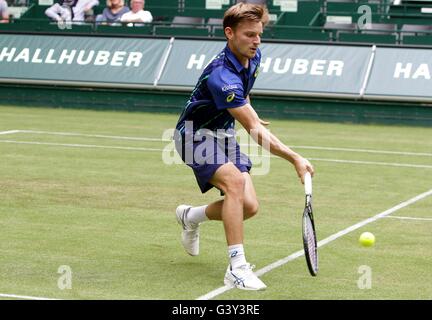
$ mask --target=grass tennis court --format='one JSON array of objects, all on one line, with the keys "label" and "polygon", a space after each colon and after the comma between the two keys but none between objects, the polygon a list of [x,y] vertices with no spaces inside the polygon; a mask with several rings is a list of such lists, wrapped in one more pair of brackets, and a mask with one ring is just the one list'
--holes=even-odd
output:
[{"label": "grass tennis court", "polygon": [[[194,299],[206,295],[223,286],[223,277],[228,261],[222,224],[215,221],[201,225],[201,252],[199,257],[189,257],[179,243],[180,229],[175,220],[174,211],[178,204],[200,205],[220,198],[217,190],[201,196],[190,169],[183,165],[165,165],[162,160],[162,151],[169,142],[161,140],[164,130],[175,127],[178,115],[12,107],[0,107],[0,250],[0,298],[11,299],[11,295],[66,299]],[[432,189],[432,129],[419,127],[386,126],[271,120],[270,129],[284,142],[312,161],[316,171],[314,182],[314,208],[318,240],[322,240],[364,220],[383,212]],[[303,255],[261,275],[268,288],[263,292],[225,291],[213,299],[432,299],[431,251],[432,205],[432,192],[415,202],[333,240],[319,248],[320,266],[318,277],[312,278],[308,272]],[[245,223],[245,248],[247,257],[259,270],[302,249],[301,230],[301,216],[304,198],[303,190],[290,163],[271,157],[270,174],[253,177],[260,203],[260,211],[257,217]],[[58,284],[60,266],[69,266],[72,272],[72,289],[60,290]],[[360,247],[357,240],[362,231],[372,231],[377,238],[373,248]],[[371,272],[371,289],[358,288],[360,266],[367,266]]]}]

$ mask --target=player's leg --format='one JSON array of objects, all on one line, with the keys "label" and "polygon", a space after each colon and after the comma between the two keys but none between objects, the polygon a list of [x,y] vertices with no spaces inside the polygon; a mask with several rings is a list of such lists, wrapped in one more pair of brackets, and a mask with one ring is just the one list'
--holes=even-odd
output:
[{"label": "player's leg", "polygon": [[245,181],[244,203],[243,214],[244,212],[244,220],[248,219],[256,215],[258,211],[259,207],[259,204],[254,186],[252,179],[249,173],[248,172],[244,172],[241,174],[243,174]]},{"label": "player's leg", "polygon": [[[250,218],[254,216],[258,212],[259,204],[257,198],[256,193],[250,174],[246,172],[241,172],[245,180],[244,196],[243,213],[243,219],[245,220]],[[222,208],[225,200],[220,200],[210,204],[205,208],[205,212],[206,216],[209,220],[217,220],[222,221]]]},{"label": "player's leg", "polygon": [[223,222],[226,236],[227,244],[230,245],[239,243],[243,243],[243,210],[244,202],[245,178],[235,165],[229,162],[219,167],[209,182],[216,187],[224,192],[225,196],[223,201],[217,205],[220,212],[214,211],[214,216],[210,214],[209,218],[220,218]]},{"label": "player's leg", "polygon": [[[199,225],[203,222],[209,220],[217,220],[222,221],[222,211],[224,204],[224,200],[219,200],[208,205],[193,207],[186,205],[179,206],[176,211],[177,219],[183,227],[182,236],[182,243],[187,253],[193,256],[199,255]],[[247,219],[255,215],[258,209],[258,203],[254,187],[250,176],[246,171],[241,173],[244,179],[244,195],[242,215],[243,220]],[[238,170],[233,172],[238,176],[239,172]],[[233,176],[230,172],[229,175]]]},{"label": "player's leg", "polygon": [[[249,290],[261,290],[267,287],[252,271],[253,267],[246,260],[243,244],[243,222],[246,210],[248,217],[254,215],[258,209],[258,204],[256,200],[256,196],[250,176],[246,173],[241,173],[239,169],[231,163],[227,163],[218,169],[210,181],[215,186],[225,193],[225,197],[223,201],[214,206],[214,214],[217,218],[220,215],[223,221],[228,248],[228,254],[230,259],[230,263],[225,274],[224,283],[229,286],[234,286],[240,289]],[[244,205],[247,198],[248,204]]]},{"label": "player's leg", "polygon": [[[226,272],[224,282],[227,285],[249,290],[258,290],[266,288],[265,284],[252,272],[253,267],[246,261],[243,246],[243,221],[245,217],[244,211],[246,211],[246,218],[256,213],[258,205],[254,188],[249,175],[245,176],[244,172],[248,172],[252,165],[245,155],[247,161],[232,163],[225,156],[223,165],[217,162],[194,163],[190,165],[194,171],[198,183],[203,193],[214,186],[225,193],[225,199],[216,203],[213,207],[213,216],[210,212],[210,217],[222,220],[224,225],[230,259],[230,263]],[[182,205],[177,208],[176,213],[178,222],[183,226],[182,237],[182,243],[187,252],[192,255],[197,255],[199,251],[199,223],[208,219],[206,212],[206,206],[192,208],[191,206]],[[208,158],[221,153],[219,147],[215,142],[215,153],[206,153]],[[240,157],[239,146],[235,145],[235,151]],[[193,149],[197,148],[198,144],[194,144]],[[245,207],[245,198],[248,202]]]},{"label": "player's leg", "polygon": [[[228,162],[220,166],[213,167],[210,165],[202,166],[200,173],[208,171],[212,173],[210,179],[199,179],[207,181],[211,186],[215,186],[225,193],[225,200],[217,205],[221,205],[217,218],[224,221],[228,244],[233,243],[243,243],[243,237],[242,225],[243,217],[243,201],[245,184],[243,174],[232,163]],[[207,206],[193,207],[186,205],[180,205],[176,210],[176,215],[178,223],[182,225],[182,244],[188,254],[195,256],[199,254],[199,227],[200,223],[208,219],[206,212]],[[222,211],[229,212],[222,219]]]}]

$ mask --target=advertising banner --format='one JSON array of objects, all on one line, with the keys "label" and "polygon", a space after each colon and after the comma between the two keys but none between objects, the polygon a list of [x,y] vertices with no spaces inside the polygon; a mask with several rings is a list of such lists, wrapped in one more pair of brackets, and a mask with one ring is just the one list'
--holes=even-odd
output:
[{"label": "advertising banner", "polygon": [[366,97],[382,96],[391,96],[401,98],[407,98],[417,100],[422,100],[426,98],[432,98],[432,92],[431,88],[432,82],[431,78],[432,72],[432,50],[424,49],[415,49],[405,48],[401,49],[395,48],[377,48],[374,63],[365,94]]},{"label": "advertising banner", "polygon": [[0,35],[0,79],[24,79],[36,81],[41,80],[76,82],[109,83],[116,84],[133,84],[148,85],[153,84],[161,59],[169,42],[168,40],[158,39],[123,39],[117,38],[28,35]]},{"label": "advertising banner", "polygon": [[[254,87],[254,91],[278,95],[287,92],[293,92],[359,95],[372,49],[368,47],[347,47],[319,45],[285,44],[275,44],[265,43],[261,45],[262,57],[260,72]],[[162,86],[176,86],[193,87],[206,66],[225,46],[225,42],[205,41],[193,42],[186,40],[175,40],[171,53],[161,78],[158,84]]]}]

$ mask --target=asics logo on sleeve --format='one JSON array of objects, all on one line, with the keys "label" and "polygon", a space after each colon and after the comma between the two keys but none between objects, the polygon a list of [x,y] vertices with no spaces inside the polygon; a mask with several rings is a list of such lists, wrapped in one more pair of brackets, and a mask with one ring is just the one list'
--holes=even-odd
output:
[{"label": "asics logo on sleeve", "polygon": [[238,85],[236,84],[232,84],[234,85],[226,85],[222,87],[222,91],[224,92],[235,89],[238,89]]},{"label": "asics logo on sleeve", "polygon": [[233,101],[235,97],[235,93],[233,92],[227,96],[226,101],[229,103]]}]

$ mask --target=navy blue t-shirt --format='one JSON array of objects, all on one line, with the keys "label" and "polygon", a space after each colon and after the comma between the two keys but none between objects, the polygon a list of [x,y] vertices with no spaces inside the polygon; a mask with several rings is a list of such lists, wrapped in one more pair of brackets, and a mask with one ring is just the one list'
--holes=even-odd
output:
[{"label": "navy blue t-shirt", "polygon": [[188,101],[177,123],[176,128],[182,136],[185,134],[185,121],[193,121],[193,133],[201,129],[208,129],[212,131],[219,129],[233,129],[235,120],[227,110],[229,108],[235,108],[245,105],[247,102],[246,98],[252,88],[258,73],[261,57],[261,53],[258,48],[255,57],[249,60],[249,67],[245,68],[237,59],[227,45],[224,50],[213,59],[203,72]]}]

